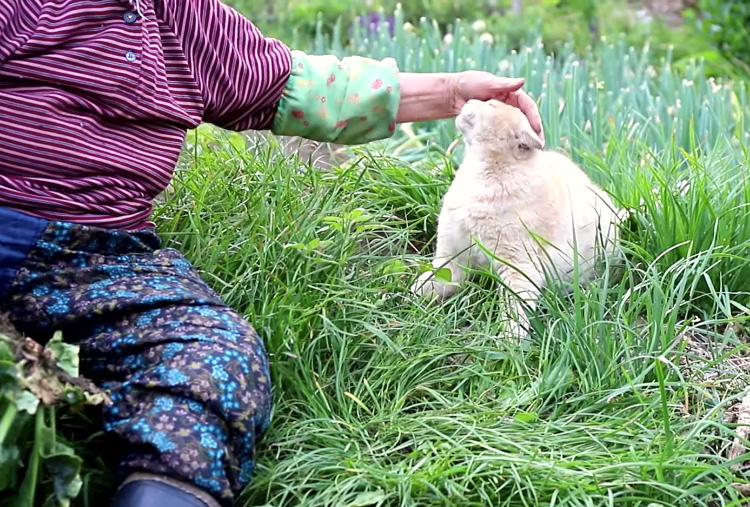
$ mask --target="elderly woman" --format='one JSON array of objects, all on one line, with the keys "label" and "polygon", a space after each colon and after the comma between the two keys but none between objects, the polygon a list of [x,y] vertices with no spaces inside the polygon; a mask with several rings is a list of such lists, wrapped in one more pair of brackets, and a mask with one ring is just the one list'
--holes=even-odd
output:
[{"label": "elderly woman", "polygon": [[0,288],[2,305],[20,331],[42,340],[57,330],[80,346],[82,373],[109,391],[113,403],[104,408],[104,429],[119,441],[121,484],[111,505],[122,507],[230,506],[252,477],[257,441],[269,425],[271,379],[263,340],[243,317],[225,304],[178,251],[162,248],[150,218],[153,199],[169,184],[187,131],[205,121],[230,130],[262,130],[343,144],[360,144],[391,136],[397,123],[453,118],[468,99],[500,99],[521,109],[541,136],[540,118],[534,102],[520,90],[524,80],[496,77],[488,73],[414,74],[399,72],[393,61],[306,55],[264,36],[245,18],[218,0],[7,0],[0,2],[0,232]]}]

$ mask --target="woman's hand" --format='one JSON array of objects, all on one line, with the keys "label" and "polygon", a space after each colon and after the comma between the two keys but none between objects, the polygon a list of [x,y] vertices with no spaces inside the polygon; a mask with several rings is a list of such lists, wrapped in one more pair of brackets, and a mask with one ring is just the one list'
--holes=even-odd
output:
[{"label": "woman's hand", "polygon": [[456,117],[469,99],[485,100],[496,99],[518,108],[526,115],[532,128],[544,143],[544,134],[538,109],[535,103],[521,88],[525,79],[498,77],[488,72],[478,71],[466,71],[457,73],[400,73],[399,78],[401,97],[396,123],[437,120]]},{"label": "woman's hand", "polygon": [[476,71],[466,71],[456,75],[455,82],[451,87],[453,96],[451,100],[453,104],[455,114],[458,115],[468,100],[474,99],[484,101],[495,99],[519,109],[527,116],[531,127],[539,136],[544,144],[543,129],[539,112],[536,103],[521,88],[525,81],[521,78],[512,78],[498,77],[488,72]]}]

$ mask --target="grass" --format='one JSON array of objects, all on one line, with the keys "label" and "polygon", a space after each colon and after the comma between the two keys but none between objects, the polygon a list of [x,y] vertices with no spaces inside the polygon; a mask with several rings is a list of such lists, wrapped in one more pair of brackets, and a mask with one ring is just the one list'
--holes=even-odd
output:
[{"label": "grass", "polygon": [[[618,41],[600,43],[583,58],[568,50],[550,57],[536,40],[521,52],[506,52],[499,41],[488,47],[458,29],[450,43],[425,19],[419,36],[397,30],[395,37],[354,35],[351,47],[332,47],[321,32],[314,50],[396,57],[403,69],[427,71],[477,68],[527,77],[529,91],[538,98],[550,147],[565,150],[631,214],[624,231],[625,270],[607,270],[590,286],[568,291],[558,285],[543,294],[530,342],[521,347],[502,340],[504,300],[490,273],[478,278],[445,305],[432,305],[411,296],[406,289],[430,260],[441,197],[449,185],[461,153],[451,122],[415,125],[416,137],[402,131],[392,140],[352,150],[350,163],[322,172],[284,155],[275,142],[257,144],[205,125],[189,134],[173,190],[157,207],[154,217],[167,244],[183,251],[225,300],[246,315],[264,337],[271,355],[275,405],[272,427],[261,445],[256,476],[240,505],[369,506],[529,506],[533,505],[728,506],[744,503],[733,483],[747,483],[741,464],[747,455],[728,459],[738,428],[727,415],[747,391],[747,319],[750,312],[750,227],[745,83],[705,79],[701,62],[655,61],[648,49],[630,48]],[[86,424],[68,435],[84,453],[84,484],[76,505],[96,505],[109,480]]]},{"label": "grass", "polygon": [[[726,410],[741,397],[746,375],[722,360],[748,348],[740,326],[746,318],[745,249],[750,243],[747,215],[740,212],[748,194],[742,172],[728,159],[687,160],[674,146],[655,153],[649,164],[631,164],[628,146],[613,147],[608,155],[587,154],[585,167],[621,201],[635,209],[622,247],[627,255],[627,269],[617,277],[606,273],[594,285],[572,293],[556,290],[545,293],[531,345],[522,349],[495,337],[503,330],[503,300],[487,274],[443,306],[427,305],[406,292],[430,254],[441,196],[449,184],[454,166],[437,158],[432,172],[394,159],[361,151],[356,164],[323,173],[282,157],[272,145],[237,151],[237,138],[216,141],[198,131],[190,139],[175,191],[157,212],[162,234],[203,270],[207,280],[258,327],[271,350],[276,403],[272,428],[264,441],[257,475],[242,505],[360,506],[364,505],[739,505],[739,496],[730,485],[744,480],[731,469],[726,453],[735,431],[724,419]],[[679,179],[692,184],[686,193],[669,191]],[[695,350],[710,350],[710,358],[703,357]]]}]

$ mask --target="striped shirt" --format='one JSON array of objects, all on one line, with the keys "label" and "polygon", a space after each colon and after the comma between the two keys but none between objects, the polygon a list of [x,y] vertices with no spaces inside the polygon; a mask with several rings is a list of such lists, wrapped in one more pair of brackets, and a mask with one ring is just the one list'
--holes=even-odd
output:
[{"label": "striped shirt", "polygon": [[164,190],[172,177],[187,130],[205,121],[230,130],[268,130],[291,71],[291,52],[282,42],[264,37],[251,22],[218,0],[0,0],[0,206],[43,218],[121,229],[136,229],[148,225],[154,197]]}]

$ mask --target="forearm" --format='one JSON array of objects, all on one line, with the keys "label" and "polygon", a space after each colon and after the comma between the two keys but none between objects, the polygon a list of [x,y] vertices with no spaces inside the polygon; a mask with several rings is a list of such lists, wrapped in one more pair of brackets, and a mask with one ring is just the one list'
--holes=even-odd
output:
[{"label": "forearm", "polygon": [[403,123],[438,120],[455,117],[453,90],[452,81],[456,76],[445,73],[431,73],[427,74],[411,73],[399,73],[400,99],[395,123]]},{"label": "forearm", "polygon": [[401,73],[392,59],[376,60],[353,56],[340,60],[334,56],[312,56],[295,50],[291,76],[278,107],[272,130],[276,134],[302,137],[318,141],[354,145],[387,138],[393,135],[396,124],[456,118],[465,103],[470,99],[485,100],[496,99],[520,108],[527,116],[533,129],[543,138],[541,123],[536,105],[530,97],[520,90],[524,83],[524,79],[498,77],[484,71],[467,71],[451,73]]}]

